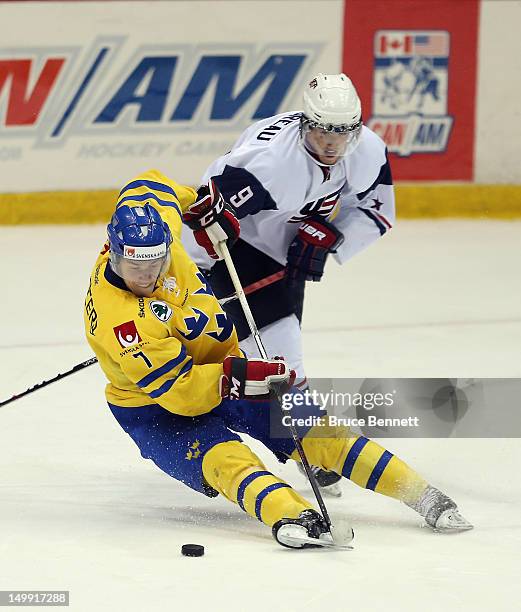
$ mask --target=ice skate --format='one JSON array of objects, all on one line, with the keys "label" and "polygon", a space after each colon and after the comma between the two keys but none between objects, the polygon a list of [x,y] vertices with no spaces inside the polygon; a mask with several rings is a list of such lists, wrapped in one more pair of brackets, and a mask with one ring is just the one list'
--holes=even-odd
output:
[{"label": "ice skate", "polygon": [[278,521],[273,525],[272,532],[274,537],[278,543],[285,547],[298,549],[302,548],[325,547],[329,547],[335,545],[326,523],[321,515],[315,511],[310,509],[302,511],[297,519],[292,519],[285,518]]},{"label": "ice skate", "polygon": [[464,531],[473,529],[473,525],[464,518],[456,507],[450,509],[450,508],[442,512],[437,519],[434,527],[435,531],[446,532],[451,532]]},{"label": "ice skate", "polygon": [[474,526],[464,518],[459,511],[455,502],[443,493],[434,487],[428,486],[418,501],[414,504],[407,504],[424,517],[427,524],[434,530],[438,532],[456,532],[470,530]]},{"label": "ice skate", "polygon": [[[326,496],[338,498],[342,496],[342,491],[340,482],[342,477],[334,472],[328,471],[316,466],[310,466],[320,488],[321,493]],[[299,471],[307,478],[306,473],[301,463],[297,463]]]}]

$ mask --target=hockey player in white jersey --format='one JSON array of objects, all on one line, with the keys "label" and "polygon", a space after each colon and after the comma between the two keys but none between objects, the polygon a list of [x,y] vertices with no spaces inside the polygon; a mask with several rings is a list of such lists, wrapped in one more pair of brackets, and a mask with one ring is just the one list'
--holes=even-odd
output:
[{"label": "hockey player in white jersey", "polygon": [[[342,265],[391,229],[395,218],[394,195],[390,167],[384,142],[373,132],[362,124],[361,104],[354,86],[345,74],[319,74],[305,87],[302,112],[288,112],[257,122],[246,129],[229,152],[213,162],[202,178],[202,183],[212,178],[240,221],[240,237],[233,246],[232,255],[268,354],[283,355],[297,375],[297,387],[306,388],[306,377],[302,356],[301,327],[305,281],[321,281],[326,261],[330,254]],[[234,321],[243,350],[252,357],[258,353],[225,266],[208,242],[195,243],[192,232],[185,230],[183,238],[190,254],[208,275],[213,289]],[[339,495],[338,476],[318,469],[317,477],[325,492]]]}]

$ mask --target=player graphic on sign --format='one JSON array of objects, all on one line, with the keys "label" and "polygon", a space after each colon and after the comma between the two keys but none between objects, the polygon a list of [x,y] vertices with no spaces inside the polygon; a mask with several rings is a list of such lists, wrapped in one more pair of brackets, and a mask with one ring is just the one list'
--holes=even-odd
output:
[{"label": "player graphic on sign", "polygon": [[385,87],[380,94],[382,102],[386,102],[394,109],[406,107],[410,110],[421,111],[425,103],[426,96],[430,96],[432,100],[436,102],[440,100],[439,89],[439,79],[433,69],[432,59],[423,57],[416,57],[409,64],[396,60],[385,71],[382,76]]},{"label": "player graphic on sign", "polygon": [[410,100],[416,93],[419,99],[417,105],[418,110],[422,109],[426,96],[430,95],[435,102],[440,99],[438,91],[439,87],[439,80],[434,71],[432,59],[419,56],[413,59],[410,65],[410,69],[415,77],[415,84],[408,96]]},{"label": "player graphic on sign", "polygon": [[[229,152],[213,162],[203,175],[203,183],[212,177],[241,223],[241,235],[231,252],[268,354],[284,356],[297,374],[297,385],[303,390],[307,384],[302,352],[301,329],[305,282],[320,281],[330,255],[341,265],[391,230],[395,217],[393,184],[385,144],[376,134],[363,125],[361,104],[355,88],[346,74],[317,74],[304,88],[303,111],[282,114],[260,121],[246,129]],[[186,229],[182,238],[190,254],[207,273],[217,297],[226,301],[223,306],[235,322],[242,347],[249,356],[258,354],[238,301],[233,299],[233,288],[224,263],[208,257]],[[319,482],[326,487],[324,491],[339,496],[338,477],[318,471]],[[375,198],[381,203],[377,211],[374,207]]]}]

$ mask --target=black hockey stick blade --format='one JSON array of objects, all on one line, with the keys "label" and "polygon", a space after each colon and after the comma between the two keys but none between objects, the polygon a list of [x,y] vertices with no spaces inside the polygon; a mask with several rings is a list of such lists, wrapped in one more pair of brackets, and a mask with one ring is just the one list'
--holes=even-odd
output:
[{"label": "black hockey stick blade", "polygon": [[75,366],[66,372],[59,374],[51,379],[37,384],[18,394],[14,395],[10,398],[0,402],[0,408],[33,392],[45,387],[50,384],[92,365],[98,361],[96,357],[93,357]]}]

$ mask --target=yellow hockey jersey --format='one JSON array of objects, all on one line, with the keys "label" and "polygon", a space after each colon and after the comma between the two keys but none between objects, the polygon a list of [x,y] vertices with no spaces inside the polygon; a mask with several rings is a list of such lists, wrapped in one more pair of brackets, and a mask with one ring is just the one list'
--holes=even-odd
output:
[{"label": "yellow hockey jersey", "polygon": [[109,256],[107,244],[98,258],[92,273],[85,302],[84,319],[87,339],[109,381],[106,390],[107,402],[118,406],[133,407],[157,404],[176,414],[194,416],[209,412],[220,403],[219,380],[223,372],[222,363],[226,355],[241,355],[234,326],[222,309],[201,272],[187,254],[181,242],[182,212],[195,201],[196,192],[169,179],[156,170],[151,170],[131,181],[120,192],[118,203],[141,206],[147,203],[156,208],[172,232],[171,261],[168,272],[159,279],[151,297],[139,297],[130,292],[108,264]]}]

